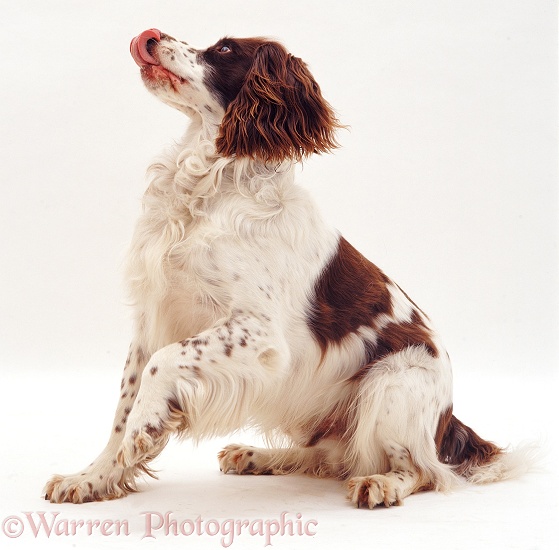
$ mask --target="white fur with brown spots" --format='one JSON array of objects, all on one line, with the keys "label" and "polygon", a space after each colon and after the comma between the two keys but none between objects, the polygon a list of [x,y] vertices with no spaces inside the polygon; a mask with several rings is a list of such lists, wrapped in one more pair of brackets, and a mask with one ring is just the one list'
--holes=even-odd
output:
[{"label": "white fur with brown spots", "polygon": [[135,309],[135,335],[125,367],[119,402],[108,445],[91,465],[75,475],[53,477],[45,487],[46,498],[54,502],[81,502],[118,498],[136,489],[136,476],[150,472],[149,464],[173,434],[200,439],[251,426],[284,443],[284,448],[262,449],[232,445],[218,454],[222,470],[244,474],[301,472],[349,479],[348,498],[357,506],[393,505],[420,489],[448,490],[463,476],[478,483],[514,476],[527,467],[526,455],[507,453],[485,441],[452,416],[452,377],[449,359],[427,317],[403,291],[324,222],[308,194],[294,182],[294,166],[303,156],[332,149],[337,121],[305,65],[278,44],[261,39],[223,39],[207,50],[197,50],[153,29],[135,38],[131,47],[147,88],[162,100],[187,115],[191,121],[186,136],[150,168],[150,181],[129,254],[127,276]]}]

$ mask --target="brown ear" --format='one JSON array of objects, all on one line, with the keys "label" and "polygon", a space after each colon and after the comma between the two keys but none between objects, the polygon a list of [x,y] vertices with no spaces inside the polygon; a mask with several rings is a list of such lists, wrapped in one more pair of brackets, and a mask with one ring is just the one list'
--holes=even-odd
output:
[{"label": "brown ear", "polygon": [[218,152],[226,156],[249,157],[267,162],[280,162],[289,158],[299,160],[314,153],[327,152],[338,146],[334,134],[336,128],[341,127],[332,109],[322,96],[318,85],[301,59],[293,57],[279,43],[267,42],[258,48],[251,68],[239,93],[229,106],[224,116],[216,142]]}]

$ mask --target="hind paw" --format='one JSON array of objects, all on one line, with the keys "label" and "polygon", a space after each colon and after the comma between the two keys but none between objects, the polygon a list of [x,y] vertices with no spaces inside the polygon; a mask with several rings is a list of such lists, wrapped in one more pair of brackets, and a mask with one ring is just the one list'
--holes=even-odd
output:
[{"label": "hind paw", "polygon": [[396,480],[385,475],[371,475],[373,476],[357,477],[353,478],[349,481],[347,498],[358,507],[367,507],[371,509],[380,504],[384,504],[387,507],[394,505],[401,505],[402,503],[398,491]]}]

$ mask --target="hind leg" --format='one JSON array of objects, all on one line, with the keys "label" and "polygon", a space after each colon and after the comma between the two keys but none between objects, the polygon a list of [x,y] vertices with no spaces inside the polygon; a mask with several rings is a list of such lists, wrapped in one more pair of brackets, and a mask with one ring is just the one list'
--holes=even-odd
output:
[{"label": "hind leg", "polygon": [[349,469],[351,476],[348,487],[348,499],[356,505],[372,508],[380,504],[388,506],[401,503],[406,496],[428,487],[443,490],[450,488],[456,478],[450,468],[439,461],[435,441],[438,422],[442,412],[451,404],[451,377],[450,366],[446,360],[433,356],[422,347],[414,347],[384,358],[373,365],[361,382],[355,404],[355,416],[349,454]]}]

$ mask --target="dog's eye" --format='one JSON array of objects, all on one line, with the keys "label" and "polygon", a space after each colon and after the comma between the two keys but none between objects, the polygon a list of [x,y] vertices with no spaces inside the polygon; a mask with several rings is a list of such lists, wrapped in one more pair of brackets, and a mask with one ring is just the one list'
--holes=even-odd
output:
[{"label": "dog's eye", "polygon": [[221,53],[227,53],[231,52],[231,48],[230,47],[226,45],[223,45],[217,49]]}]

